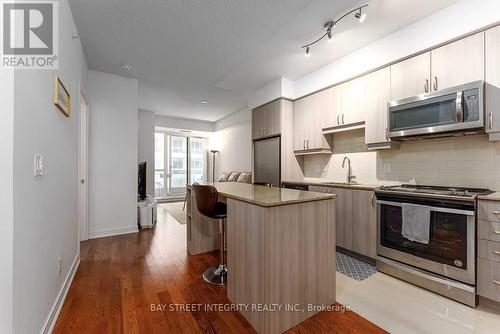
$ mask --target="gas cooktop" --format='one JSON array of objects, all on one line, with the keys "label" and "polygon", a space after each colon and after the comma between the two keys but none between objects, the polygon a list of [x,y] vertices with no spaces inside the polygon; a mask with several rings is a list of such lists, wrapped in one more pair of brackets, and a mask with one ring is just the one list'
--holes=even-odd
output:
[{"label": "gas cooktop", "polygon": [[406,184],[396,186],[383,186],[377,189],[376,191],[388,193],[405,193],[418,194],[423,196],[430,195],[434,195],[450,197],[475,198],[479,195],[487,195],[493,192],[487,189],[472,188],[454,187],[432,186],[416,185]]}]

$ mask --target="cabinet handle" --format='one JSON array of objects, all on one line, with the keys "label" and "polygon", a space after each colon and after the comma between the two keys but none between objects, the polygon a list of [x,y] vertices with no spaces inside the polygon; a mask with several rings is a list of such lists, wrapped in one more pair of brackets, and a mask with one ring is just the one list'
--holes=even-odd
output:
[{"label": "cabinet handle", "polygon": [[496,255],[500,255],[500,251],[496,251],[496,250],[492,252],[492,253]]},{"label": "cabinet handle", "polygon": [[500,211],[495,211],[497,210],[493,211],[493,212],[495,215],[499,215],[500,213]]},{"label": "cabinet handle", "polygon": [[306,149],[306,140],[304,140],[303,143],[303,149]]},{"label": "cabinet handle", "polygon": [[493,113],[489,113],[489,129],[493,129]]},{"label": "cabinet handle", "polygon": [[492,280],[493,283],[497,285],[500,285],[500,281],[496,280]]},{"label": "cabinet handle", "polygon": [[389,141],[389,132],[387,127],[385,130],[385,136],[387,141]]},{"label": "cabinet handle", "polygon": [[337,125],[339,125],[339,119],[340,115],[337,115]]},{"label": "cabinet handle", "polygon": [[500,231],[496,230],[493,230],[493,234],[498,235],[500,235]]},{"label": "cabinet handle", "polygon": [[434,78],[434,90],[437,91],[438,89],[438,79],[436,75]]},{"label": "cabinet handle", "polygon": [[306,143],[307,149],[309,149],[309,140],[307,140]]},{"label": "cabinet handle", "polygon": [[372,207],[375,207],[374,198],[375,198],[375,194],[373,193],[371,196],[371,203]]},{"label": "cabinet handle", "polygon": [[424,89],[425,93],[428,93],[429,91],[429,79],[426,79],[425,82]]},{"label": "cabinet handle", "polygon": [[346,124],[344,122],[344,114],[342,114],[342,124]]}]

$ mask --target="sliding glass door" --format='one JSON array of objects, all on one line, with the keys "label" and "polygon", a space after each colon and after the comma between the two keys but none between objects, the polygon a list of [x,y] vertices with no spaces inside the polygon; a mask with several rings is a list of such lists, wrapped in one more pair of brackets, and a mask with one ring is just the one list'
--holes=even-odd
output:
[{"label": "sliding glass door", "polygon": [[186,184],[196,182],[201,181],[206,179],[206,156],[205,139],[197,137],[189,137],[161,132],[155,132],[155,198],[183,197],[186,191]]}]

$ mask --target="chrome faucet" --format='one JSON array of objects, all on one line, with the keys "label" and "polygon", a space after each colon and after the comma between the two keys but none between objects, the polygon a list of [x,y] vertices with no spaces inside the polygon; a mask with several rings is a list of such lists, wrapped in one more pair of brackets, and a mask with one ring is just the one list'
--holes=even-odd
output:
[{"label": "chrome faucet", "polygon": [[347,170],[346,183],[349,184],[354,183],[353,180],[357,177],[353,175],[352,176],[351,164],[350,160],[347,156],[343,158],[342,168],[346,167],[345,166],[345,163],[347,159],[348,165]]}]

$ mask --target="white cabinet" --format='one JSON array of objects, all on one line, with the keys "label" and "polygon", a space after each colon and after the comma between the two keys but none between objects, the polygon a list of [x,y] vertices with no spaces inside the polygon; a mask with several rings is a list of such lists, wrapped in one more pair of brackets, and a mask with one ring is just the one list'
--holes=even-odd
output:
[{"label": "white cabinet", "polygon": [[322,129],[323,125],[325,122],[325,92],[320,92],[301,99],[294,102],[294,149],[296,154],[305,153],[331,153],[331,151],[327,141],[323,134]]},{"label": "white cabinet", "polygon": [[365,114],[364,93],[365,77],[361,77],[331,88],[324,91],[325,95],[326,124],[322,127],[326,129],[333,128],[347,128],[351,126],[364,121]]},{"label": "white cabinet", "polygon": [[390,97],[391,101],[397,100],[425,93],[430,92],[430,52],[429,52],[408,59],[392,65],[390,66],[391,86]]},{"label": "white cabinet", "polygon": [[389,67],[387,67],[367,75],[365,81],[365,117],[366,121],[365,126],[365,142],[369,149],[377,149],[390,148],[398,145],[390,142],[388,135],[388,104],[390,102],[391,78],[391,72]]},{"label": "white cabinet", "polygon": [[479,80],[484,80],[484,51],[485,47],[484,32],[480,32],[471,36],[467,37],[395,64],[391,65],[391,100],[396,100],[421,94],[435,91]]},{"label": "white cabinet", "polygon": [[500,25],[486,31],[486,37],[485,48],[486,52],[485,56],[486,78],[486,130],[490,135],[490,140],[500,140]]},{"label": "white cabinet", "polygon": [[443,46],[431,51],[431,74],[432,90],[435,91],[459,85],[466,83],[480,80],[484,80],[484,72],[485,66],[484,61],[485,57],[484,48],[485,50],[484,31]]}]

